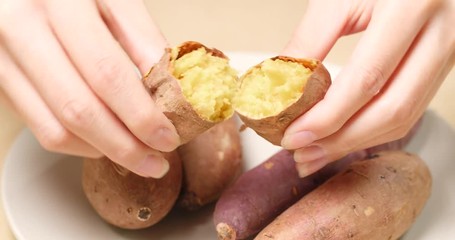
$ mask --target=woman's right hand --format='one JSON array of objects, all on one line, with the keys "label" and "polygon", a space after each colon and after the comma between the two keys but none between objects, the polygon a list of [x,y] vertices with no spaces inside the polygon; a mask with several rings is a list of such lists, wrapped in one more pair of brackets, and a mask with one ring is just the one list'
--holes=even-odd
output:
[{"label": "woman's right hand", "polygon": [[142,176],[159,178],[167,172],[169,165],[160,152],[173,151],[179,144],[179,137],[173,125],[157,107],[143,86],[137,68],[144,74],[157,62],[166,46],[166,42],[149,15],[143,2],[138,0],[130,1],[87,0],[73,1],[41,0],[3,0],[0,5],[0,88],[9,103],[22,118],[44,148],[51,151],[87,157],[100,157],[105,155],[115,162]]}]

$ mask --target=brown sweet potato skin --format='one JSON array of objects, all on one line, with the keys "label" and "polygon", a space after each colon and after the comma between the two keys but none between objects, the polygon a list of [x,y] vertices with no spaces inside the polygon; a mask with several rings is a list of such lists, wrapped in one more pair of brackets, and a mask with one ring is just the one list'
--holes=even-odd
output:
[{"label": "brown sweet potato skin", "polygon": [[218,235],[218,239],[225,240],[244,239],[252,235],[257,233],[288,207],[290,206],[303,196],[313,190],[338,172],[346,168],[351,162],[362,159],[366,156],[366,152],[362,151],[349,155],[342,159],[328,165],[321,170],[311,175],[304,178],[300,178],[296,169],[292,153],[286,150],[281,150],[266,161],[245,173],[229,188],[225,191],[217,202],[214,212],[214,222]]},{"label": "brown sweet potato skin", "polygon": [[[178,81],[172,74],[173,70],[171,51],[171,48],[166,48],[165,52],[160,60],[156,65],[152,67],[148,74],[143,79],[143,83],[156,104],[171,121],[174,125],[180,137],[181,143],[183,144],[199,135],[216,124],[216,122],[206,120],[200,116],[186,99],[183,93]],[[181,44],[178,48],[180,49],[177,59],[185,54],[203,47],[210,53],[218,57],[228,59],[220,50],[209,48],[199,43],[190,41]]]},{"label": "brown sweet potato skin", "polygon": [[[323,99],[331,83],[330,75],[324,65],[320,61],[309,59],[300,59],[283,56],[279,56],[272,58],[272,60],[279,59],[285,61],[296,62],[312,70],[312,74],[309,78],[305,86],[301,97],[294,103],[277,115],[258,119],[250,118],[237,112],[243,122],[258,134],[273,144],[280,145],[286,128],[298,117],[306,112],[318,102]],[[260,67],[261,63],[248,70],[243,76],[247,75],[252,69]],[[242,77],[239,79],[241,83]]]},{"label": "brown sweet potato skin", "polygon": [[370,240],[397,239],[409,228],[421,211],[430,195],[431,189],[431,177],[428,167],[418,156],[400,151],[390,151],[375,154],[373,159],[354,163],[345,171],[335,176],[290,207],[259,233],[255,239],[261,240],[280,239],[292,240],[303,239],[347,239]]},{"label": "brown sweet potato skin", "polygon": [[[290,152],[283,150],[279,152],[257,167],[250,170],[242,174],[234,184],[224,192],[218,201],[214,213],[214,222],[217,229],[219,239],[225,240],[244,239],[257,233],[265,227],[276,217],[287,208],[296,202],[303,196],[320,185],[325,181],[339,172],[347,168],[351,162],[362,160],[368,156],[383,150],[401,150],[411,141],[419,128],[423,120],[419,120],[403,138],[349,154],[341,159],[332,163],[315,173],[304,178],[300,178],[295,168],[295,163]],[[293,191],[294,188],[299,191]]]},{"label": "brown sweet potato skin", "polygon": [[147,178],[137,175],[114,163],[107,158],[93,159],[85,159],[83,165],[82,184],[84,192],[89,202],[101,218],[113,225],[121,228],[130,229],[139,229],[148,227],[153,225],[166,216],[173,206],[179,194],[181,188],[182,174],[181,162],[176,152],[172,152],[163,154],[170,164],[170,170],[163,178],[159,179]]},{"label": "brown sweet potato skin", "polygon": [[240,174],[242,170],[242,152],[239,133],[235,118],[231,118],[216,125],[189,142],[181,146],[177,150],[182,160],[183,168],[183,187],[181,196],[178,202],[179,206],[188,210],[195,210],[217,199],[220,195]]}]

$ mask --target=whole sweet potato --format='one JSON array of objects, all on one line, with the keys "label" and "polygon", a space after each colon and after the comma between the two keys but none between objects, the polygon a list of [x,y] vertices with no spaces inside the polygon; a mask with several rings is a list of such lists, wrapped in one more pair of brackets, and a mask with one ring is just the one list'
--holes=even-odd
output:
[{"label": "whole sweet potato", "polygon": [[311,192],[285,211],[257,235],[256,240],[268,240],[273,239],[278,240],[325,239],[391,240],[398,239],[412,224],[421,211],[430,195],[431,189],[431,177],[428,167],[418,156],[399,151],[376,153],[373,159],[352,163],[348,169],[338,174]]},{"label": "whole sweet potato", "polygon": [[194,210],[214,201],[219,197],[222,191],[226,189],[239,175],[242,169],[242,152],[238,128],[235,119],[232,118],[216,125],[186,144],[180,146],[177,150],[182,160],[183,168],[183,184],[182,193],[177,203],[182,207],[189,210]]},{"label": "whole sweet potato", "polygon": [[350,154],[332,163],[315,173],[304,178],[300,178],[295,168],[295,163],[292,156],[292,153],[285,150],[279,152],[260,165],[242,174],[236,182],[222,194],[216,205],[214,213],[214,221],[218,234],[219,239],[225,240],[244,239],[257,233],[262,229],[287,208],[296,202],[303,196],[311,191],[339,172],[347,168],[352,162],[362,160],[368,156],[382,150],[399,150],[405,147],[412,139],[421,124],[421,120],[419,120],[408,133],[407,135],[400,139],[356,152]]},{"label": "whole sweet potato", "polygon": [[101,218],[111,224],[121,228],[130,229],[139,229],[151,226],[158,222],[167,215],[175,203],[180,191],[182,179],[182,173],[181,162],[176,152],[172,152],[163,154],[170,164],[169,172],[163,177],[159,179],[147,178],[137,175],[118,165],[113,162],[106,157],[98,159],[88,159],[84,160],[83,169],[82,184],[84,192],[89,202]]},{"label": "whole sweet potato", "polygon": [[300,178],[296,169],[292,153],[286,150],[281,150],[263,163],[241,175],[234,185],[226,190],[217,202],[214,213],[214,221],[219,239],[224,240],[244,239],[259,232],[277,216],[303,196],[316,188],[329,178],[345,168],[352,162],[361,159],[366,156],[366,152],[359,152],[348,156],[338,161],[328,165],[321,170],[311,175],[304,178]]}]

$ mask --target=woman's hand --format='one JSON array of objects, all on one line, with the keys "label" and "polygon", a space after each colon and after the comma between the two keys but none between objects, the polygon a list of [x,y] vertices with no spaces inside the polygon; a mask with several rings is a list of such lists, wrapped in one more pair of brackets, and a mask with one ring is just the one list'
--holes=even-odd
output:
[{"label": "woman's hand", "polygon": [[323,59],[341,36],[361,31],[365,31],[361,39],[347,64],[336,78],[323,100],[308,112],[296,120],[287,130],[281,145],[288,149],[295,149],[295,158],[299,172],[303,176],[309,175],[326,164],[352,152],[403,137],[423,113],[453,65],[455,58],[455,0],[425,0],[421,1],[405,0],[400,1],[388,0],[344,1],[332,0],[310,0],[306,14],[282,55],[309,57]]},{"label": "woman's hand", "polygon": [[27,124],[45,148],[52,151],[89,157],[98,157],[105,155],[119,164],[143,176],[162,177],[170,167],[159,151],[171,151],[179,145],[179,138],[173,125],[156,106],[142,85],[136,65],[142,74],[146,73],[153,64],[157,62],[166,46],[166,42],[150,17],[142,1],[136,0],[130,1],[88,0],[68,1],[46,0],[3,0],[0,4],[0,87],[10,103]]}]

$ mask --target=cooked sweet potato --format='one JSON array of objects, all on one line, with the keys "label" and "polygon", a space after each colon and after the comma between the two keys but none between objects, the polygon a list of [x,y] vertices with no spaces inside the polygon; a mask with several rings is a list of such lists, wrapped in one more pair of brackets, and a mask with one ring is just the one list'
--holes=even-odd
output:
[{"label": "cooked sweet potato", "polygon": [[180,135],[182,144],[186,143],[219,122],[232,117],[234,110],[238,112],[245,125],[253,129],[260,135],[274,144],[280,145],[285,130],[293,120],[307,111],[323,98],[331,82],[329,73],[320,61],[313,59],[299,59],[283,56],[279,56],[266,60],[247,71],[239,81],[235,71],[229,65],[228,59],[220,50],[208,48],[200,43],[190,41],[171,49],[167,48],[159,63],[155,65],[143,79],[144,85],[158,106],[173,123]]},{"label": "cooked sweet potato", "polygon": [[220,196],[221,192],[232,183],[241,172],[242,168],[242,152],[238,128],[235,119],[230,119],[218,124],[194,139],[178,148],[178,152],[182,160],[184,176],[183,179],[183,188],[181,196],[178,201],[180,206],[189,210],[194,210],[214,201]]},{"label": "cooked sweet potato", "polygon": [[397,140],[352,153],[339,160],[328,165],[319,171],[311,175],[304,178],[300,178],[295,168],[295,163],[290,152],[282,150],[260,165],[242,174],[236,182],[222,194],[216,205],[214,213],[214,221],[218,234],[219,239],[224,240],[244,239],[257,233],[262,229],[287,208],[296,202],[303,196],[316,188],[328,179],[349,166],[349,164],[355,161],[362,160],[368,156],[382,150],[399,150],[403,148],[410,142],[420,126],[421,119],[413,127],[406,136]]},{"label": "cooked sweet potato", "polygon": [[431,189],[431,177],[428,167],[418,156],[398,151],[376,153],[374,159],[352,163],[347,170],[335,176],[304,197],[277,217],[274,221],[259,233],[255,239],[261,240],[280,239],[286,240],[317,239],[351,239],[368,240],[398,239],[412,224],[421,211],[430,195]]},{"label": "cooked sweet potato", "polygon": [[324,66],[320,61],[313,59],[299,59],[282,56],[279,56],[266,60],[251,68],[239,79],[240,83],[240,87],[234,99],[234,108],[246,126],[251,128],[262,137],[276,145],[280,145],[284,132],[291,122],[306,112],[325,96],[327,90],[331,83],[330,75]]},{"label": "cooked sweet potato", "polygon": [[170,164],[170,170],[165,176],[159,179],[141,177],[114,163],[107,158],[93,159],[84,159],[82,182],[84,192],[88,200],[99,216],[109,223],[118,227],[128,229],[139,229],[148,227],[153,225],[162,219],[172,208],[180,192],[182,179],[182,173],[181,162],[176,152],[172,152],[163,154]]},{"label": "cooked sweet potato", "polygon": [[186,42],[172,49],[165,49],[165,53],[157,64],[153,66],[147,75],[143,79],[143,83],[146,88],[157,105],[172,122],[180,136],[182,144],[187,142],[221,121],[230,118],[234,112],[232,108],[232,99],[236,92],[238,86],[237,73],[230,67],[228,58],[219,50],[209,48],[197,42]]},{"label": "cooked sweet potato", "polygon": [[320,185],[329,178],[345,168],[353,161],[363,158],[366,154],[363,152],[350,155],[339,161],[332,163],[316,173],[301,179],[295,167],[295,162],[292,156],[292,153],[286,150],[282,150],[260,165],[245,173],[236,181],[234,185],[225,191],[217,202],[214,213],[214,221],[219,239],[226,240],[244,239],[260,231],[277,216],[303,196],[311,191]]}]

